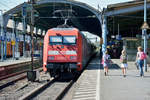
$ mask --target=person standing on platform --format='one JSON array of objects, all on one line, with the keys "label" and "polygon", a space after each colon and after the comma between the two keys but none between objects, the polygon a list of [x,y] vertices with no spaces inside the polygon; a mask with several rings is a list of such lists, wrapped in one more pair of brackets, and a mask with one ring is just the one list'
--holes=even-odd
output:
[{"label": "person standing on platform", "polygon": [[120,57],[121,63],[122,72],[124,77],[126,77],[126,68],[128,67],[127,60],[127,55],[125,50],[121,50],[123,51],[120,53],[122,53]]},{"label": "person standing on platform", "polygon": [[110,61],[110,54],[109,56],[108,51],[106,51],[103,56],[102,58],[102,62],[104,69],[104,74],[105,76],[108,75],[108,67],[110,63],[111,59]]},{"label": "person standing on platform", "polygon": [[144,76],[143,68],[144,60],[145,58],[146,60],[146,55],[143,51],[142,47],[140,46],[136,49],[138,49],[137,56],[136,57],[139,68],[141,78],[143,76]]}]

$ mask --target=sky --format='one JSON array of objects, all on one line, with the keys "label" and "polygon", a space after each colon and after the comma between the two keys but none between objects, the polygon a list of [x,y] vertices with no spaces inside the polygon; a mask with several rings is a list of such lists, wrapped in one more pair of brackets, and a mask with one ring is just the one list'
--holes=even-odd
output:
[{"label": "sky", "polygon": [[[124,2],[130,1],[134,1],[132,0],[77,0],[75,1],[79,1],[87,4],[97,9],[98,7],[98,3],[101,9],[104,7],[105,7],[106,9],[107,5],[112,4]],[[27,0],[0,0],[0,10],[8,10],[24,2],[29,1]]]}]

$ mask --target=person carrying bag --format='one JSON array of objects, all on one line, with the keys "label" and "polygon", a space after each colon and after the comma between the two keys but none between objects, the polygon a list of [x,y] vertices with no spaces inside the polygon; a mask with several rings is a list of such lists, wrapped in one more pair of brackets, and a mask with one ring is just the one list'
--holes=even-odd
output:
[{"label": "person carrying bag", "polygon": [[144,60],[145,58],[146,60],[147,56],[143,51],[142,47],[140,46],[136,49],[138,49],[137,56],[136,57],[139,68],[141,78],[143,76],[144,76],[143,68]]}]

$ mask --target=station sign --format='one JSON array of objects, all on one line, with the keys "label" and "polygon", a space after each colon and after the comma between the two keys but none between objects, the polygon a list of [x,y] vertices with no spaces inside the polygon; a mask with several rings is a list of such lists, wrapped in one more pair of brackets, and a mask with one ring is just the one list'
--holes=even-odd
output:
[{"label": "station sign", "polygon": [[114,41],[110,41],[109,40],[108,45],[114,45],[116,43]]},{"label": "station sign", "polygon": [[8,40],[6,41],[11,42],[11,39],[9,38],[6,39]]},{"label": "station sign", "polygon": [[42,42],[40,41],[39,45],[42,46]]},{"label": "station sign", "polygon": [[15,45],[15,41],[13,39],[11,42],[12,45]]},{"label": "station sign", "polygon": [[123,39],[122,38],[121,35],[116,35],[116,39],[119,40]]}]

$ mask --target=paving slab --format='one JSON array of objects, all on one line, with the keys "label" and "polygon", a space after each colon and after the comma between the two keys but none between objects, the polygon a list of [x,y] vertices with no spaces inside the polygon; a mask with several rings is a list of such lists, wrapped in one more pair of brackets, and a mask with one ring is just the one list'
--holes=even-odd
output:
[{"label": "paving slab", "polygon": [[150,70],[148,67],[148,72],[146,72],[144,73],[144,77],[140,77],[139,75],[139,71],[137,70],[135,65],[134,62],[129,62],[128,64],[129,66],[127,70],[127,76],[125,77],[122,76],[122,72],[119,66],[120,66],[120,62],[119,59],[113,59],[115,60],[111,60],[119,67],[114,68],[110,67],[109,71],[109,75],[108,76],[104,76],[104,73],[101,65],[100,76],[100,100],[150,100]]},{"label": "paving slab", "polygon": [[94,58],[89,64],[80,77],[76,84],[75,90],[73,96],[72,95],[72,100],[99,100],[100,96],[99,98],[100,80],[100,60],[97,56],[97,58]]}]

